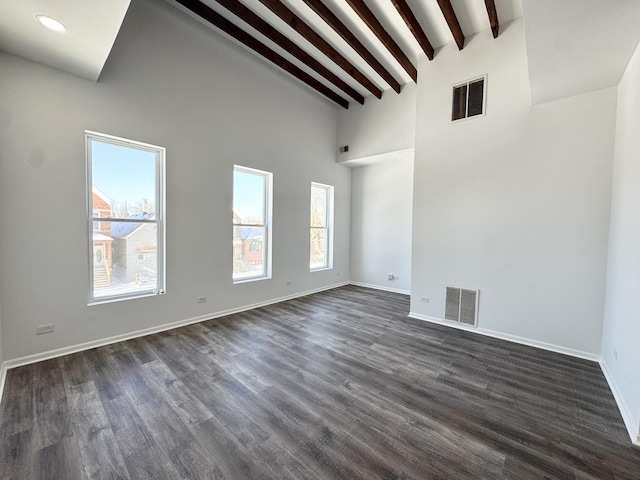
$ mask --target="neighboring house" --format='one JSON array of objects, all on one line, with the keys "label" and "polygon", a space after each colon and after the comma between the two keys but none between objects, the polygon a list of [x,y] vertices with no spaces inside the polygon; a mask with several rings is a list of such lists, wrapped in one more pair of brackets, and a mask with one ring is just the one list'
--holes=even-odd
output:
[{"label": "neighboring house", "polygon": [[252,227],[241,227],[240,232],[241,246],[242,258],[249,264],[261,264],[263,257],[262,253],[263,247],[263,231],[264,230]]},{"label": "neighboring house", "polygon": [[[113,223],[111,234],[113,240],[113,274],[119,282],[124,283],[134,281],[138,283],[145,283],[157,277],[157,244],[156,225],[149,223],[125,222]],[[154,213],[141,213],[128,216],[129,219],[154,219]]]},{"label": "neighboring house", "polygon": [[[112,252],[111,223],[94,221],[93,224],[93,254],[94,276],[94,288],[105,287],[111,285]],[[111,216],[111,200],[102,192],[93,186],[92,191],[92,212],[94,218],[107,218]]]},{"label": "neighboring house", "polygon": [[234,208],[233,213],[233,225],[234,223],[233,232],[233,257],[234,263],[243,259],[242,251],[242,247],[241,230],[243,228],[235,225],[242,223],[242,220],[238,212]]},{"label": "neighboring house", "polygon": [[234,263],[240,262],[249,265],[262,263],[263,237],[263,230],[258,228],[245,226],[236,226],[244,221],[237,211],[233,210],[233,221],[234,225],[233,234],[233,255]]}]

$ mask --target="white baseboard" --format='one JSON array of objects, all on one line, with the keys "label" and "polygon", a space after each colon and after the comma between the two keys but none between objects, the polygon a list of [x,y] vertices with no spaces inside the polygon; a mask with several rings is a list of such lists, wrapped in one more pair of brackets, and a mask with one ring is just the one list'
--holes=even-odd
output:
[{"label": "white baseboard", "polygon": [[[0,366],[0,402],[2,401],[7,372],[10,369],[94,348],[160,332],[265,306],[301,297],[350,284],[365,287],[409,295],[408,291],[357,282],[341,282],[335,284],[252,304],[181,320],[161,325],[114,336],[4,361]],[[633,431],[637,423],[620,394],[614,379],[610,374],[605,362],[597,355],[499,332],[456,324],[413,312],[409,312],[409,317],[496,338],[598,362],[614,396],[632,441],[636,445],[640,446],[640,433]]]},{"label": "white baseboard", "polygon": [[629,408],[615,380],[608,367],[604,358],[602,358],[599,363],[602,371],[613,395],[626,427],[632,441],[635,445],[640,446],[639,420]]},{"label": "white baseboard", "polygon": [[350,284],[353,285],[368,288],[380,290],[407,295],[411,295],[411,292],[407,290],[399,289],[383,286],[365,283],[361,282],[357,282],[351,281]]},{"label": "white baseboard", "polygon": [[0,363],[0,405],[1,403],[5,384],[7,369],[4,361],[1,365]]},{"label": "white baseboard", "polygon": [[518,336],[486,329],[454,323],[437,318],[424,315],[413,312],[409,312],[409,317],[445,326],[504,340],[567,355],[592,361],[599,362],[601,357],[595,354],[565,347],[538,341]]},{"label": "white baseboard", "polygon": [[603,358],[597,355],[591,353],[559,346],[490,330],[452,323],[441,319],[420,314],[414,312],[410,312],[409,317],[441,325],[513,342],[575,357],[598,362],[613,395],[623,419],[626,428],[633,444],[640,447],[639,419],[636,418],[628,407],[620,391]]},{"label": "white baseboard", "polygon": [[26,356],[4,361],[1,366],[0,389],[0,401],[4,386],[7,370],[13,368],[67,355],[90,349],[169,330],[180,327],[221,317],[304,296],[347,285],[350,282],[342,282],[334,284],[256,303],[177,321],[157,326],[96,340]]}]

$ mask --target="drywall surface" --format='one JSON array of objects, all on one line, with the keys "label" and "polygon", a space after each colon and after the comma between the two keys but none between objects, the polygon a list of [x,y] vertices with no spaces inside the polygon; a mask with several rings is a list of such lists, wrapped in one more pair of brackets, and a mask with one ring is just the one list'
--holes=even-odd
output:
[{"label": "drywall surface", "polygon": [[[351,253],[351,281],[377,286],[382,288],[409,292],[411,287],[411,243],[413,180],[413,156],[410,152],[402,158],[379,164],[354,168],[352,172]],[[389,280],[388,274],[393,274],[396,278]]]},{"label": "drywall surface", "polygon": [[[349,280],[350,170],[335,163],[337,107],[163,1],[133,1],[99,83],[94,83],[0,52],[0,282],[5,360],[122,334],[328,286]],[[85,129],[167,147],[166,259],[167,290],[165,295],[87,307],[88,273],[86,215]],[[234,164],[273,172],[273,279],[232,285],[232,179]],[[311,181],[335,186],[335,253],[333,269],[309,273],[309,210]],[[55,333],[35,336],[35,326],[55,322]],[[208,296],[207,303],[196,303],[199,296]]]},{"label": "drywall surface", "polygon": [[[510,338],[596,359],[600,350],[604,296],[616,95],[614,87],[531,108],[522,19],[518,19],[503,28],[495,41],[488,30],[473,37],[461,52],[447,46],[432,62],[420,61],[414,178],[411,312],[434,319],[443,319],[446,284],[480,290],[478,327]],[[450,123],[452,85],[487,73],[486,116]],[[420,297],[430,297],[430,303],[420,303]]]},{"label": "drywall surface", "polygon": [[640,48],[637,48],[618,86],[616,137],[612,189],[612,197],[606,297],[602,348],[602,361],[605,365],[622,411],[631,434],[638,437],[640,431],[640,341],[640,224],[640,127]]},{"label": "drywall surface", "polygon": [[[3,337],[2,332],[2,308],[0,303],[0,366],[1,366],[4,359],[3,355],[3,351],[2,338]],[[1,400],[1,396],[0,398]]]},{"label": "drywall surface", "polygon": [[538,104],[617,85],[640,38],[640,31],[637,27],[640,20],[640,2],[635,0],[522,0],[527,44],[527,54],[533,103]]},{"label": "drywall surface", "polygon": [[348,110],[341,109],[338,114],[338,120],[337,147],[348,145],[350,150],[346,153],[337,154],[337,161],[341,162],[414,148],[415,138],[415,126],[416,98],[417,86],[413,83],[409,83],[403,86],[400,95],[392,90],[387,90],[379,101],[374,96],[366,99],[364,106],[351,102]]}]

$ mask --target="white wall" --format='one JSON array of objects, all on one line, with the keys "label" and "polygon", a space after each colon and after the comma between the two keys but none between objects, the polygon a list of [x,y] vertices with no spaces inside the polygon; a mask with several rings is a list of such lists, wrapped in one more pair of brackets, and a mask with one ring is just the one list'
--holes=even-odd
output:
[{"label": "white wall", "polygon": [[[352,169],[351,253],[351,280],[359,283],[408,293],[410,291],[411,257],[412,204],[413,192],[413,155],[409,154],[401,158],[383,163]],[[399,278],[392,280],[388,280],[388,273],[392,273]]]},{"label": "white wall", "polygon": [[632,438],[640,443],[640,323],[640,191],[640,92],[640,47],[637,48],[618,87],[616,135],[612,189],[612,197],[606,298],[602,348],[602,362]]},{"label": "white wall", "polygon": [[[350,170],[335,163],[337,107],[162,1],[140,0],[133,2],[99,82],[94,83],[0,52],[0,282],[5,360],[134,331],[327,286],[349,279]],[[167,295],[87,307],[87,246],[85,222],[85,128],[167,147]],[[231,285],[232,228],[231,224],[232,172],[234,163],[274,172],[273,271],[272,280]],[[309,273],[309,189],[312,181],[335,186],[335,269]],[[35,326],[55,322],[55,333],[35,336]],[[196,304],[198,296],[208,296],[208,303]]]},{"label": "white wall", "polygon": [[338,154],[338,162],[360,159],[413,148],[415,140],[416,83],[409,83],[403,86],[400,95],[392,90],[385,91],[380,101],[374,97],[367,98],[363,106],[352,102],[347,110],[341,109],[338,114],[338,121],[337,146],[349,145],[349,152],[342,154]]},{"label": "white wall", "polygon": [[[614,87],[531,108],[522,19],[518,19],[503,28],[495,41],[488,30],[478,34],[459,52],[451,45],[444,48],[431,63],[422,58],[419,65],[416,150],[414,174],[412,288],[411,311],[424,318],[443,319],[445,284],[480,289],[479,329],[500,336],[595,359],[600,351],[603,310],[616,94]],[[455,123],[450,122],[452,84],[488,73],[486,116]],[[420,297],[430,297],[430,303],[420,303]]]}]

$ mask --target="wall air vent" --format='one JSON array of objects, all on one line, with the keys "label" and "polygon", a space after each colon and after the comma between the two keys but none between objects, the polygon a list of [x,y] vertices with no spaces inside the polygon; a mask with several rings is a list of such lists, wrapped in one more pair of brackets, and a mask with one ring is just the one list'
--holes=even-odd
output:
[{"label": "wall air vent", "polygon": [[453,86],[452,105],[452,113],[451,120],[455,122],[464,119],[484,115],[486,104],[486,82],[487,76],[485,75],[475,79],[469,80]]},{"label": "wall air vent", "polygon": [[350,146],[347,145],[339,147],[339,153],[347,153],[349,151],[349,147]]},{"label": "wall air vent", "polygon": [[468,325],[477,326],[477,318],[479,290],[466,289],[458,287],[446,286],[445,311],[445,319]]}]

